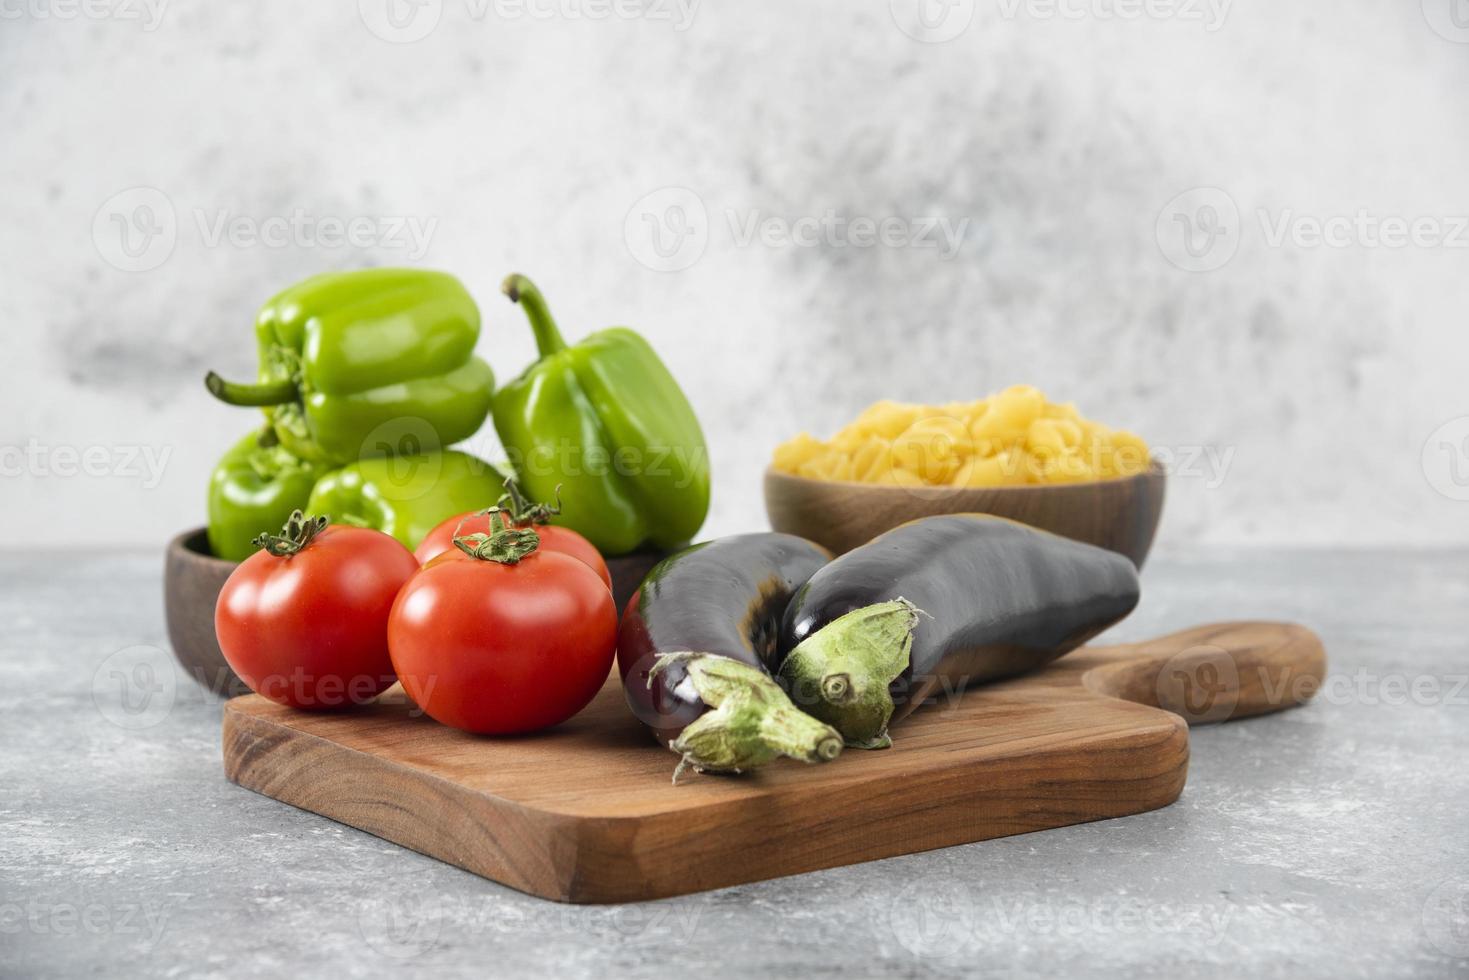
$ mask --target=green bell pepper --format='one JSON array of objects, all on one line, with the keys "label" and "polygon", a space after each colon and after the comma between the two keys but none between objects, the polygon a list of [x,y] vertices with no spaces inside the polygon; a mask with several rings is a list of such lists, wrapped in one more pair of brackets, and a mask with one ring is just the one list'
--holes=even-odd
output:
[{"label": "green bell pepper", "polygon": [[452,516],[493,506],[503,491],[504,477],[487,462],[454,449],[415,455],[368,458],[326,474],[318,481],[305,508],[307,513],[329,515],[331,522],[373,528],[392,535],[411,550],[436,526]]},{"label": "green bell pepper", "polygon": [[709,507],[710,479],[705,440],[689,401],[649,344],[631,329],[619,326],[593,333],[575,346],[567,346],[536,287],[522,275],[511,275],[502,286],[505,293],[526,310],[537,341],[539,359],[493,396],[492,419],[523,487],[531,499],[550,500],[560,486],[562,511],[553,522],[575,529],[610,557],[651,546],[665,550],[688,542],[703,524]]},{"label": "green bell pepper", "polygon": [[296,458],[280,445],[261,445],[273,441],[272,429],[267,429],[243,438],[222,457],[212,472],[207,493],[207,535],[212,553],[217,557],[233,561],[243,560],[258,550],[252,542],[259,534],[282,526],[293,511],[305,507],[316,482],[326,468]]},{"label": "green bell pepper", "polygon": [[229,383],[211,371],[205,381],[212,394],[229,404],[262,407],[285,448],[300,458],[339,466],[366,457],[427,452],[474,435],[487,416],[494,380],[490,367],[473,353],[480,326],[479,310],[460,282],[446,273],[407,269],[370,269],[317,275],[287,289],[265,303],[256,320],[259,371],[257,384]]}]

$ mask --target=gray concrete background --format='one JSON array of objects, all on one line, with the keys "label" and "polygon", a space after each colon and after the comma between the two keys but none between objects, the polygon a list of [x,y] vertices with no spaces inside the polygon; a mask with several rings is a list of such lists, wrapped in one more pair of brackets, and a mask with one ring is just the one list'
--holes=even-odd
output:
[{"label": "gray concrete background", "polygon": [[159,555],[149,553],[92,560],[57,553],[0,559],[0,844],[0,977],[360,977],[401,970],[409,976],[466,977],[1012,976],[1381,978],[1465,976],[1469,971],[1469,792],[1462,758],[1469,745],[1469,554],[1220,550],[1158,561],[1145,570],[1145,601],[1110,639],[1137,639],[1210,620],[1283,617],[1318,629],[1330,653],[1330,678],[1314,704],[1285,714],[1194,730],[1189,783],[1179,803],[1151,813],[646,904],[612,907],[566,907],[527,896],[227,783],[220,768],[219,705],[172,672],[159,605]]},{"label": "gray concrete background", "polygon": [[[616,321],[641,327],[685,383],[708,430],[717,484],[709,534],[763,527],[758,476],[775,443],[803,428],[826,434],[874,398],[966,400],[1016,381],[1032,382],[1107,422],[1136,429],[1179,461],[1161,544],[1469,544],[1469,401],[1465,394],[1469,138],[1462,102],[1469,76],[1469,32],[1451,17],[1462,0],[1349,0],[1323,5],[1236,0],[922,0],[935,28],[918,30],[916,0],[569,0],[87,0],[17,0],[0,11],[0,320],[6,351],[0,398],[0,548],[80,540],[104,522],[111,542],[152,546],[202,518],[204,474],[251,421],[206,399],[199,382],[206,367],[247,374],[252,312],[279,287],[324,268],[415,262],[458,273],[482,303],[483,347],[503,379],[530,359],[530,332],[496,287],[514,269],[539,279],[570,336]],[[860,247],[849,232],[785,242],[779,232],[825,216],[900,223],[888,244]],[[1427,238],[1385,245],[1383,222],[1422,220]],[[947,221],[953,242],[921,233],[926,219]],[[357,246],[322,241],[365,221]],[[473,446],[497,453],[490,432]]]}]

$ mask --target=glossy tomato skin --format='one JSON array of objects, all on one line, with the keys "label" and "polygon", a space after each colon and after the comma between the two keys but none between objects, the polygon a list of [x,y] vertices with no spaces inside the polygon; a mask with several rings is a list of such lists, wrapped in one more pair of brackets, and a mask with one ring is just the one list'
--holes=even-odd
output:
[{"label": "glossy tomato skin", "polygon": [[[540,550],[558,552],[579,559],[593,569],[611,590],[612,582],[609,570],[601,554],[591,542],[574,530],[554,525],[530,525],[540,538]],[[423,539],[415,550],[415,556],[424,564],[446,552],[463,555],[453,543],[456,531],[463,523],[459,535],[489,532],[489,516],[472,512],[448,519],[436,527]]]},{"label": "glossy tomato skin", "polygon": [[388,635],[393,666],[408,695],[431,717],[444,724],[478,734],[515,734],[539,730],[569,719],[589,703],[608,678],[616,645],[617,615],[611,593],[589,566],[560,552],[539,549],[513,565],[461,556],[445,554],[423,566],[400,591],[389,620]]},{"label": "glossy tomato skin", "polygon": [[296,554],[277,558],[262,549],[242,562],[225,582],[215,609],[215,628],[220,647],[232,669],[252,690],[277,703],[309,710],[332,710],[371,700],[395,681],[387,644],[387,622],[396,594],[419,567],[411,552],[392,537],[374,530],[332,524],[314,537]]}]

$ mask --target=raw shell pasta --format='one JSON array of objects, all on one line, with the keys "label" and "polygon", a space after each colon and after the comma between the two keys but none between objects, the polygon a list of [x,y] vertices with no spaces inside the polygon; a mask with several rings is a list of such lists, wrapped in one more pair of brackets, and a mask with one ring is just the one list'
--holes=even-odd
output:
[{"label": "raw shell pasta", "polygon": [[815,479],[920,486],[990,487],[1081,482],[1129,476],[1145,471],[1151,463],[1147,443],[1136,435],[1083,417],[1072,402],[1052,403],[1034,386],[1016,385],[982,400],[933,406],[882,401],[873,404],[825,443],[804,432],[775,448],[773,469]]}]

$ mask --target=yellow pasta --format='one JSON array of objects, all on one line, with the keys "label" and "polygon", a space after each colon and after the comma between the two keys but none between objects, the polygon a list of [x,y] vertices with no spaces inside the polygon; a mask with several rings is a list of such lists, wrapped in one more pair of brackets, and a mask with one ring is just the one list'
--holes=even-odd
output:
[{"label": "yellow pasta", "polygon": [[825,443],[804,432],[775,448],[773,469],[815,479],[920,486],[988,487],[1081,482],[1129,476],[1145,471],[1150,463],[1148,445],[1138,436],[1083,417],[1072,402],[1052,403],[1034,386],[1017,385],[978,401],[932,406],[882,401],[873,404]]}]

